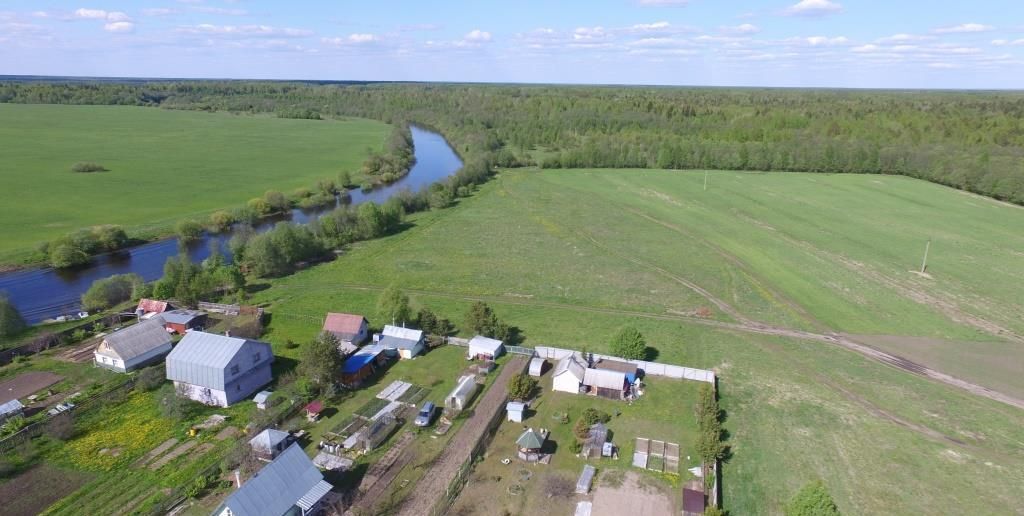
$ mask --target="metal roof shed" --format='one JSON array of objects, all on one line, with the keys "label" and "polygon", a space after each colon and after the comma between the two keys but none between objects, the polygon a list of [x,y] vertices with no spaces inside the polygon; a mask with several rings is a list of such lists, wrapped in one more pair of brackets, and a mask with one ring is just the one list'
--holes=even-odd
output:
[{"label": "metal roof shed", "polygon": [[476,335],[468,342],[468,357],[473,358],[481,356],[493,359],[499,357],[504,351],[503,341],[486,337],[480,335]]},{"label": "metal roof shed", "polygon": [[529,367],[529,375],[531,376],[538,377],[542,376],[547,364],[546,360],[542,358],[532,358]]}]

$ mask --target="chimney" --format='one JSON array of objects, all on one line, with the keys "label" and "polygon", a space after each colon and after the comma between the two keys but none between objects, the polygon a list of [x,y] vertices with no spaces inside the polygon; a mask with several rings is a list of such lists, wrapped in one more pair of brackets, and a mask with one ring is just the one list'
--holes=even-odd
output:
[{"label": "chimney", "polygon": [[240,476],[240,472],[239,470],[235,470],[234,474],[235,476],[236,488],[241,488],[242,484]]},{"label": "chimney", "polygon": [[224,334],[226,337],[230,337],[231,336],[230,331],[230,329],[226,329],[228,330],[225,330]]}]

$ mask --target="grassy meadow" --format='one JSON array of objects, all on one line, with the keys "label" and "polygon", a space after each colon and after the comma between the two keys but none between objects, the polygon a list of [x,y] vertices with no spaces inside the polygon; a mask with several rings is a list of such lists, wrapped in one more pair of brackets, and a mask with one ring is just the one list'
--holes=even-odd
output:
[{"label": "grassy meadow", "polygon": [[[306,342],[318,332],[325,311],[365,312],[376,327],[384,323],[374,314],[378,293],[392,282],[404,287],[418,306],[427,306],[458,324],[474,299],[486,299],[503,320],[522,329],[526,345],[546,344],[603,351],[616,329],[627,323],[639,326],[661,361],[718,370],[732,455],[725,465],[725,507],[735,514],[774,514],[808,480],[823,478],[844,513],[941,513],[956,509],[985,515],[1015,511],[1024,495],[1024,414],[1016,409],[923,379],[827,344],[724,330],[694,323],[691,315],[704,308],[714,321],[759,321],[786,327],[888,337],[876,345],[975,382],[1019,394],[1023,353],[1018,343],[1006,342],[966,322],[972,317],[1020,334],[1022,305],[1016,286],[1024,273],[1023,210],[923,182],[886,176],[711,172],[706,193],[700,172],[583,170],[569,171],[506,171],[455,208],[413,216],[410,230],[354,247],[336,261],[276,280],[253,297],[273,313],[267,337],[279,352],[287,340]],[[913,274],[928,238],[933,240],[927,278]],[[693,417],[687,400],[677,406],[681,418]]]},{"label": "grassy meadow", "polygon": [[[237,207],[273,188],[287,193],[298,187],[310,187],[320,178],[335,179],[341,170],[357,171],[370,149],[380,149],[390,128],[383,123],[361,119],[316,121],[132,107],[0,104],[0,181],[4,186],[0,191],[0,261],[9,261],[36,244],[84,227],[102,224],[120,224],[136,234],[165,230],[184,217],[202,217],[217,209]],[[76,162],[97,162],[109,171],[77,174],[70,169]]]}]

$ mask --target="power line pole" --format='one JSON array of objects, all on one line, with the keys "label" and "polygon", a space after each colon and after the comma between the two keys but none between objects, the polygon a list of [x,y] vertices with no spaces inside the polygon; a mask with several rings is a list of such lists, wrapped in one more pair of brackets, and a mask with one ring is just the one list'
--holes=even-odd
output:
[{"label": "power line pole", "polygon": [[924,254],[923,263],[922,261],[921,271],[920,271],[922,274],[926,272],[928,253],[929,253],[931,240],[929,239],[926,244],[926,248]]}]

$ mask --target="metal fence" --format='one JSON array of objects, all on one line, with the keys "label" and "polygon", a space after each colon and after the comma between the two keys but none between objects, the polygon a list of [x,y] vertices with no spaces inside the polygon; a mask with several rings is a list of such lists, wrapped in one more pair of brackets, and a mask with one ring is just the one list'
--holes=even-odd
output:
[{"label": "metal fence", "polygon": [[[647,375],[657,376],[706,382],[715,384],[715,373],[709,370],[697,369],[675,365],[637,360],[629,360],[612,356],[592,353],[593,358],[623,361],[635,364]],[[537,346],[535,350],[538,357],[555,360],[559,360],[577,352],[572,350],[546,346]]]}]

